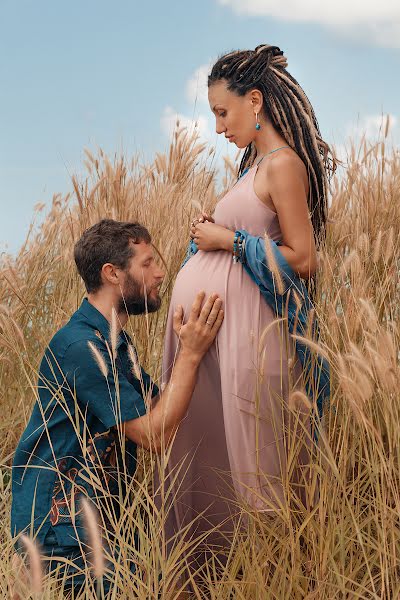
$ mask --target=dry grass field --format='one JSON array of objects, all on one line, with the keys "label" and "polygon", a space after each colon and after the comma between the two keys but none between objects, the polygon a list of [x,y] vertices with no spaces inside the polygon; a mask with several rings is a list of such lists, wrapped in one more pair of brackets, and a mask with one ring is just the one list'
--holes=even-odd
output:
[{"label": "dry grass field", "polygon": [[[242,507],[245,526],[238,528],[225,566],[212,559],[201,586],[194,585],[194,598],[230,599],[393,599],[400,598],[400,419],[399,318],[400,296],[400,152],[388,149],[384,140],[372,146],[364,142],[349,152],[348,163],[333,182],[326,248],[320,253],[318,295],[315,308],[321,325],[321,346],[331,362],[333,393],[315,455],[308,491],[311,496],[319,482],[319,501],[312,509],[294,512],[287,509],[271,521]],[[39,227],[35,228],[16,257],[4,257],[0,265],[0,402],[1,410],[0,545],[0,598],[11,598],[18,592],[21,598],[63,599],[63,583],[56,574],[41,576],[39,565],[31,557],[32,573],[27,573],[15,558],[9,530],[10,488],[10,466],[14,448],[27,421],[36,392],[37,367],[47,341],[80,304],[84,291],[72,258],[73,245],[85,228],[105,216],[121,220],[137,220],[147,225],[167,274],[163,288],[163,307],[158,313],[130,320],[128,331],[134,336],[142,364],[158,380],[163,335],[170,292],[186,248],[190,221],[200,208],[212,209],[216,201],[217,176],[210,151],[182,130],[177,132],[168,154],[157,156],[152,165],[143,166],[119,157],[111,162],[101,151],[96,157],[86,152],[87,180],[73,182],[69,197],[55,196],[49,213]],[[153,507],[150,481],[155,458],[142,453],[131,497],[124,502],[122,519],[115,523],[119,552],[112,598],[178,598],[185,565],[183,555],[192,551],[180,537],[175,540],[173,551],[167,556],[162,524],[171,499],[165,482],[165,505],[160,512]],[[95,583],[88,575],[84,598],[102,598],[101,578],[103,566],[99,555]],[[223,186],[229,186],[234,174],[228,163]],[[138,530],[140,549],[134,549],[133,531]],[[129,561],[136,561],[136,574],[130,574]]]}]

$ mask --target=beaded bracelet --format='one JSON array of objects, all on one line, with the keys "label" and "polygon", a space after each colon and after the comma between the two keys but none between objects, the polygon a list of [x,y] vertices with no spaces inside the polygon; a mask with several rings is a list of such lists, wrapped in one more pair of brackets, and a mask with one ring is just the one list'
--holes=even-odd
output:
[{"label": "beaded bracelet", "polygon": [[235,232],[235,233],[233,245],[233,251],[232,255],[233,261],[234,263],[243,262],[244,254],[244,249],[245,243],[244,236],[238,231]]},{"label": "beaded bracelet", "polygon": [[242,235],[239,240],[239,252],[238,261],[242,263],[244,263],[245,249],[245,239]]}]

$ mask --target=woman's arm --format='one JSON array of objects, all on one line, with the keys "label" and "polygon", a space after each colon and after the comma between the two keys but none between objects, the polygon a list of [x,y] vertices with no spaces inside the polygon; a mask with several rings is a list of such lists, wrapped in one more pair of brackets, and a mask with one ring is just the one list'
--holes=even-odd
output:
[{"label": "woman's arm", "polygon": [[283,240],[278,249],[283,255],[292,269],[304,279],[308,279],[315,274],[317,266],[317,257],[312,224],[309,215],[309,211],[307,202],[308,184],[306,167],[297,155],[287,154],[282,153],[279,157],[260,165],[258,172],[258,185],[264,186],[268,191],[277,213]]},{"label": "woman's arm", "polygon": [[[269,163],[267,168],[260,169],[261,184],[265,184],[273,201],[278,217],[283,240],[279,247],[280,252],[286,260],[291,269],[303,279],[309,279],[315,274],[317,266],[317,256],[312,225],[309,215],[307,200],[308,187],[305,166],[297,156],[281,156],[279,162],[275,159]],[[233,248],[234,232],[213,223],[200,222],[191,228],[191,236],[194,248],[205,251],[224,250],[232,252]]]}]

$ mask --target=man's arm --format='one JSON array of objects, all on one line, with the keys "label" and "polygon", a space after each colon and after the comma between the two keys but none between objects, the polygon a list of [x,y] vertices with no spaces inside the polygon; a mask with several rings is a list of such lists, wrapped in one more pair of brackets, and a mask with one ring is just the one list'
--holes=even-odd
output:
[{"label": "man's arm", "polygon": [[174,366],[170,380],[153,408],[146,415],[124,422],[123,427],[125,435],[140,446],[159,452],[171,442],[174,434],[180,422],[186,413],[194,390],[199,364],[214,340],[223,320],[222,302],[215,293],[209,298],[201,308],[205,296],[204,292],[200,292],[194,301],[188,321],[185,325],[182,324],[183,310],[179,306],[174,315],[174,331],[179,336],[181,348]]}]

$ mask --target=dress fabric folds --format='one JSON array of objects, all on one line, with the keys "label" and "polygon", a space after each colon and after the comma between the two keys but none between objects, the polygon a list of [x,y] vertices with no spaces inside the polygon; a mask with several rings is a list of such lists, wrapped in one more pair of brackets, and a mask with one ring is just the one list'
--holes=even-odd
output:
[{"label": "dress fabric folds", "polygon": [[[262,511],[279,510],[285,503],[285,489],[288,479],[297,490],[299,498],[304,502],[304,480],[308,476],[312,441],[310,411],[303,405],[296,420],[287,408],[291,391],[298,390],[309,395],[313,392],[320,408],[324,399],[329,395],[329,367],[323,359],[312,357],[308,347],[291,339],[290,333],[303,333],[306,329],[309,311],[312,306],[304,283],[298,279],[279,251],[282,236],[277,215],[258,198],[254,190],[254,179],[258,168],[255,164],[217,204],[214,216],[216,224],[241,232],[245,240],[244,263],[234,263],[231,253],[224,251],[202,252],[192,243],[173,289],[167,325],[163,359],[163,384],[169,381],[178,349],[178,340],[173,331],[173,313],[178,305],[183,305],[186,316],[198,291],[217,292],[223,300],[225,316],[215,342],[201,362],[196,385],[189,409],[178,430],[167,465],[167,474],[174,500],[167,521],[167,535],[172,536],[185,527],[187,539],[203,535],[207,545],[226,546],[235,523],[234,515],[243,501],[251,509]],[[279,293],[265,253],[265,233],[283,276],[284,290]],[[302,442],[293,461],[290,443],[302,430]]]}]

